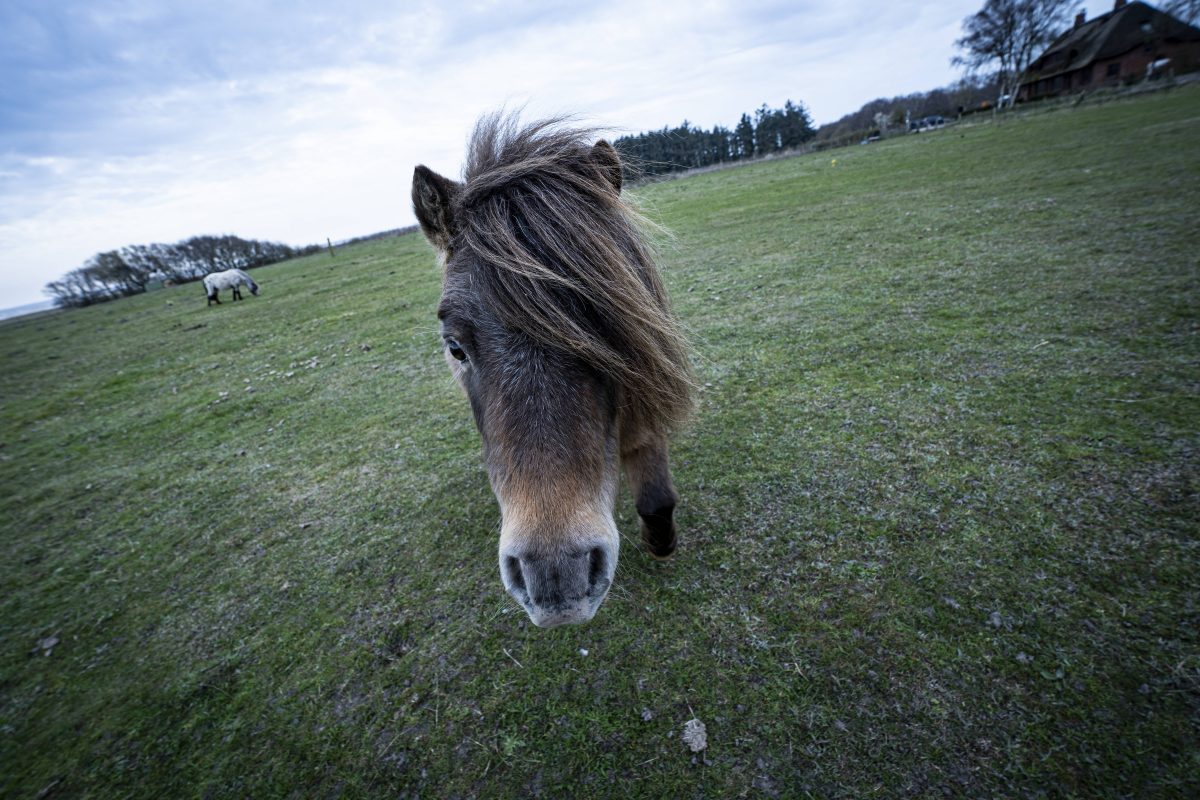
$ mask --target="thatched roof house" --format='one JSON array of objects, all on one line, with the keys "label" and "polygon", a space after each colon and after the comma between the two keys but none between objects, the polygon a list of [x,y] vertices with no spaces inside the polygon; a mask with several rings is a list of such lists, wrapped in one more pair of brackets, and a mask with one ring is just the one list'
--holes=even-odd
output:
[{"label": "thatched roof house", "polygon": [[1019,88],[1017,99],[1023,101],[1129,82],[1166,73],[1179,74],[1200,69],[1200,29],[1185,23],[1145,3],[1116,0],[1114,10],[1089,21],[1080,13],[1076,18],[1073,28],[1064,33],[1031,65],[1027,76]]}]

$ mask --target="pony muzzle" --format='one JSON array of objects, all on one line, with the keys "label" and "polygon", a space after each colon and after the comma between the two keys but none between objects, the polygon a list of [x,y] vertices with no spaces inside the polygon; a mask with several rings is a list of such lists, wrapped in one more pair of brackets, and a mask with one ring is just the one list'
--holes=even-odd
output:
[{"label": "pony muzzle", "polygon": [[502,545],[500,551],[500,572],[505,589],[521,606],[535,625],[548,628],[568,624],[581,624],[591,620],[606,597],[612,584],[619,552],[619,540],[613,530],[613,536],[582,545],[536,546]]}]

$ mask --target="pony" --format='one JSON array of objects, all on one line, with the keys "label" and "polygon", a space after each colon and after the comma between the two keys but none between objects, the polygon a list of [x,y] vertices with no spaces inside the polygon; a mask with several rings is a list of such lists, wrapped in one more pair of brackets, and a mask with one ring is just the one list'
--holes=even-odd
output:
[{"label": "pony", "polygon": [[442,290],[437,312],[445,360],[469,402],[482,442],[484,466],[501,512],[499,563],[502,584],[537,626],[549,627],[592,620],[613,582],[620,546],[613,510],[622,467],[633,492],[644,546],[654,558],[668,559],[678,546],[674,510],[679,499],[669,467],[668,436],[692,414],[695,388],[686,341],[670,308],[648,238],[649,224],[622,195],[622,163],[614,148],[591,129],[574,128],[562,117],[522,125],[516,117],[497,112],[480,118],[471,134],[462,180],[447,179],[423,165],[415,167],[412,196],[416,216],[442,267]]},{"label": "pony", "polygon": [[259,292],[259,287],[246,272],[240,269],[232,269],[223,271],[211,273],[204,277],[203,282],[206,292],[209,307],[214,302],[220,304],[218,293],[222,289],[231,289],[233,300],[242,300],[240,285],[245,284],[250,290],[251,294],[257,296]]}]

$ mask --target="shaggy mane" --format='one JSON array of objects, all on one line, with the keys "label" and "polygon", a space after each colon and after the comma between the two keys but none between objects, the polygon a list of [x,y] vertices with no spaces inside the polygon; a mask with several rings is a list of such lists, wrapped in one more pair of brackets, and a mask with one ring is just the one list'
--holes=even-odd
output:
[{"label": "shaggy mane", "polygon": [[458,245],[476,255],[472,274],[482,299],[506,326],[547,347],[570,352],[619,386],[621,412],[632,417],[622,422],[665,432],[680,425],[691,412],[694,385],[685,341],[674,318],[645,233],[647,223],[620,195],[619,167],[607,146],[593,149],[594,129],[568,127],[569,120],[557,118],[520,125],[516,117],[497,113],[480,118],[471,136],[463,189],[457,200]]}]

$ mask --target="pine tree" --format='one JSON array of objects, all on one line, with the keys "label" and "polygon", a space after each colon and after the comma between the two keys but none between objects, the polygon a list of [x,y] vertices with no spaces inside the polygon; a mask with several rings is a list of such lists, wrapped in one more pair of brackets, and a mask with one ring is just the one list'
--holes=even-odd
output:
[{"label": "pine tree", "polygon": [[753,122],[748,114],[743,113],[734,133],[737,147],[736,158],[751,158],[756,154],[754,130]]}]

